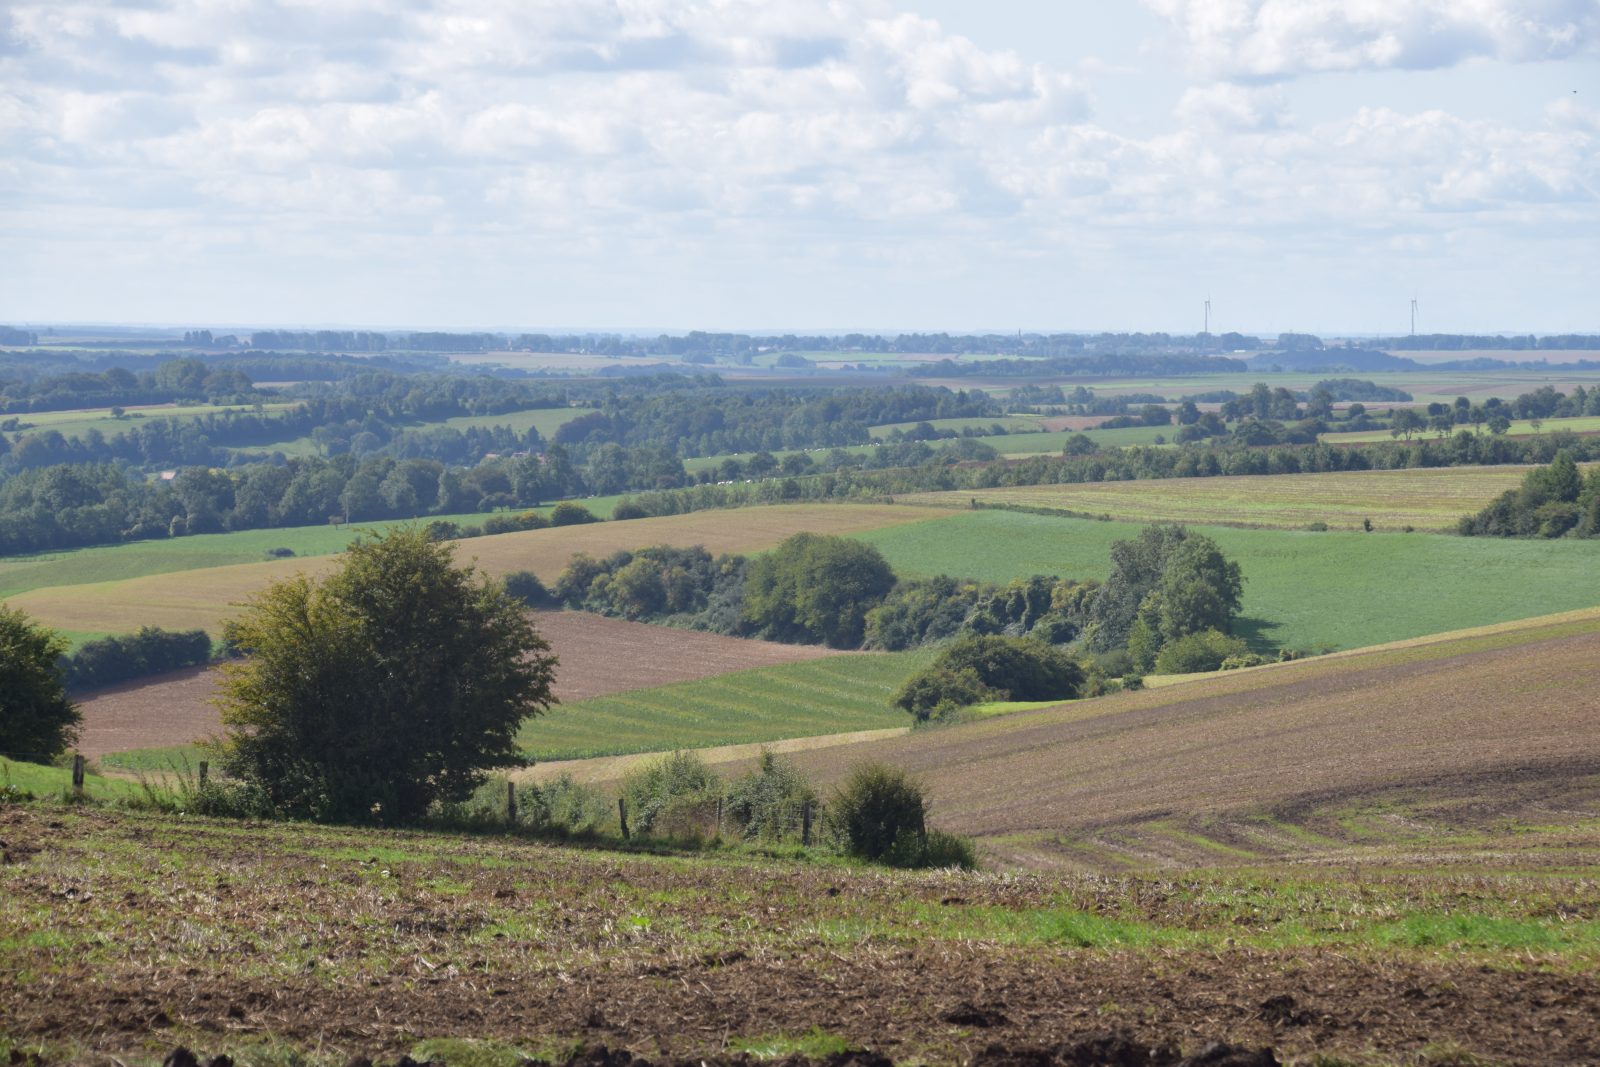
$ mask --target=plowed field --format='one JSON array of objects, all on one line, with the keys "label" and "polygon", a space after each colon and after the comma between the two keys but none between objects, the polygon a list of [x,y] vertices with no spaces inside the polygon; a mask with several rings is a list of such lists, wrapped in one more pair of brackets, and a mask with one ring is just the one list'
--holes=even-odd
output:
[{"label": "plowed field", "polygon": [[[556,695],[568,703],[606,695],[712,676],[755,667],[810,660],[837,654],[822,648],[741,639],[630,622],[578,612],[540,612],[536,618],[538,628],[560,658]],[[194,742],[215,733],[220,725],[214,705],[216,671],[191,669],[146,682],[113,687],[86,696],[81,703],[84,722],[78,750],[91,757],[131,749],[174,746]]]},{"label": "plowed field", "polygon": [[1286,664],[863,744],[795,755],[821,780],[837,779],[854,761],[871,756],[924,775],[943,825],[992,840],[996,849],[1017,862],[1099,868],[1202,865],[1338,855],[1375,847],[1378,860],[1408,849],[1419,855],[1457,853],[1491,866],[1495,855],[1517,855],[1517,862],[1562,866],[1600,863],[1593,839],[1565,851],[1533,828],[1600,822],[1600,612],[1523,629]]},{"label": "plowed field", "polygon": [[[229,823],[21,805],[0,809],[7,860],[0,868],[0,1040],[59,1062],[155,1064],[176,1044],[250,1063],[337,1067],[357,1054],[435,1053],[448,1064],[513,1064],[585,1041],[691,1061],[740,1049],[867,1046],[906,1064],[1170,1064],[1143,1051],[1160,1044],[1194,1055],[1213,1040],[1276,1048],[1297,1063],[1593,1063],[1600,1055],[1600,983],[1591,918],[1600,907],[1593,881],[1394,876],[1368,871],[1228,878],[1018,878],[942,873],[915,875],[757,861],[699,862],[544,847],[510,839]],[[1122,1055],[1026,1054],[1110,1033],[1121,1039]],[[1021,1054],[974,1059],[991,1047]]]}]

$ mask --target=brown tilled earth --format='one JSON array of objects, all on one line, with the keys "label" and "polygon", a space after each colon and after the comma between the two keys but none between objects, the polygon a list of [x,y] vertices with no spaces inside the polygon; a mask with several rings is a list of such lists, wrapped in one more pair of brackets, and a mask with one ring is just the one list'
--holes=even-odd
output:
[{"label": "brown tilled earth", "polygon": [[794,754],[819,782],[837,781],[858,761],[871,757],[905,768],[926,779],[941,827],[994,840],[997,852],[1016,862],[1109,868],[1278,858],[1307,853],[1307,838],[1276,826],[1288,820],[1337,842],[1350,836],[1334,818],[1357,808],[1406,808],[1389,820],[1417,819],[1419,828],[1482,826],[1495,817],[1547,825],[1600,814],[1600,636],[1593,621],[1503,638],[1484,638],[1293,663],[865,743]]},{"label": "brown tilled earth", "polygon": [[[424,1038],[471,1037],[530,1043],[582,1040],[677,1057],[713,1056],[737,1039],[820,1030],[907,1062],[958,1063],[997,1047],[988,1063],[1146,1063],[1140,1058],[1068,1058],[1058,1050],[1111,1031],[1133,1048],[1172,1046],[1192,1054],[1216,1039],[1304,1058],[1315,1052],[1370,1062],[1573,1064],[1600,1062],[1600,973],[1555,957],[1386,949],[1334,941],[1321,947],[1258,947],[1286,909],[1308,908],[1301,937],[1414,897],[1424,880],[1351,877],[1320,890],[1262,883],[1237,904],[1195,896],[1208,883],[1096,878],[1013,878],[946,872],[916,875],[773,863],[696,864],[547,847],[504,839],[224,823],[20,805],[0,809],[6,914],[17,935],[0,952],[0,1034],[22,1045],[68,1048],[84,1063],[160,1055],[174,1044],[229,1050],[270,1037],[337,1063],[354,1053],[395,1053]],[[1195,932],[1193,947],[1081,949],[1066,937],[1026,935],[1058,909]],[[1594,884],[1500,886],[1472,877],[1436,887],[1464,914],[1520,896],[1519,908],[1593,916]]]},{"label": "brown tilled earth", "polygon": [[[613,619],[582,612],[550,611],[535,613],[536,626],[560,658],[555,693],[565,702],[713,676],[742,669],[813,659],[840,653],[821,648],[742,639]],[[77,750],[90,757],[137,748],[182,745],[208,737],[221,729],[217,711],[211,702],[216,694],[217,670],[192,669],[97,691],[84,697],[80,704],[84,722]]]}]

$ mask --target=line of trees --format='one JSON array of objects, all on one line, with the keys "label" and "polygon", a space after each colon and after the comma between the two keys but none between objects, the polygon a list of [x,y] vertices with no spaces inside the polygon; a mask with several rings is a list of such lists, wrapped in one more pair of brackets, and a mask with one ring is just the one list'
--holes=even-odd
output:
[{"label": "line of trees", "polygon": [[1459,533],[1469,536],[1556,538],[1566,536],[1585,538],[1600,537],[1600,467],[1593,468],[1585,478],[1569,453],[1562,451],[1549,465],[1529,471],[1518,488],[1505,492],[1478,513],[1463,517],[1458,524]]}]

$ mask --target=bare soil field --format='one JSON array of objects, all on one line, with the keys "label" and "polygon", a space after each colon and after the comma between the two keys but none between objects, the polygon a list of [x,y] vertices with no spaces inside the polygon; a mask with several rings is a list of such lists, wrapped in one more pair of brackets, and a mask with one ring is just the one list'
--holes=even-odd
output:
[{"label": "bare soil field", "polygon": [[796,759],[822,782],[839,780],[855,762],[869,757],[904,767],[926,778],[940,826],[982,838],[1008,864],[1110,869],[1305,860],[1367,851],[1369,863],[1406,849],[1493,865],[1497,853],[1547,865],[1600,864],[1600,844],[1591,837],[1564,850],[1536,828],[1600,824],[1600,724],[1593,695],[1600,687],[1600,620],[1592,613],[1573,620],[1217,675],[1200,681],[1070,704],[841,748],[796,753]]},{"label": "bare soil field", "polygon": [[1453,914],[1542,929],[1559,923],[1527,916],[1592,915],[1599,904],[1592,882],[1502,884],[1444,876],[1436,883],[1372,873],[1232,882],[1133,878],[1015,878],[941,872],[921,875],[756,861],[697,862],[555,848],[506,839],[234,823],[16,804],[0,811],[8,862],[0,868],[0,922],[18,935],[0,948],[0,1039],[46,1053],[41,1062],[155,1063],[174,1045],[234,1055],[241,1063],[341,1064],[352,1057],[445,1047],[444,1062],[517,1063],[518,1058],[464,1058],[496,1049],[557,1058],[580,1041],[671,1059],[713,1057],[764,1045],[786,1052],[807,1038],[874,1050],[904,1063],[1168,1064],[1219,1039],[1307,1063],[1313,1053],[1358,1063],[1585,1063],[1600,1056],[1600,977],[1586,954],[1544,949],[1497,956],[1465,934],[1439,945],[1389,940],[1442,902]]},{"label": "bare soil field", "polygon": [[[603,557],[620,550],[667,544],[679,546],[704,545],[710,553],[751,553],[768,549],[798,531],[847,534],[937,518],[939,513],[891,505],[786,505],[741,509],[735,517],[722,511],[554,528],[482,537],[459,542],[458,560],[475,560],[488,573],[497,575],[525,568],[552,582],[577,552]],[[63,630],[94,633],[127,632],[145,625],[174,629],[203,628],[215,633],[234,607],[269,582],[298,573],[319,574],[333,566],[336,557],[326,556],[207,568],[117,581],[36,589],[10,598],[7,602],[42,623]]]},{"label": "bare soil field", "polygon": [[[560,658],[555,692],[564,703],[746,669],[842,654],[825,648],[749,640],[643,624],[580,612],[553,611],[536,613],[537,628]],[[166,747],[192,743],[216,733],[221,724],[212,701],[216,690],[217,670],[193,669],[92,692],[80,701],[84,723],[77,750],[90,757],[131,749]]]}]

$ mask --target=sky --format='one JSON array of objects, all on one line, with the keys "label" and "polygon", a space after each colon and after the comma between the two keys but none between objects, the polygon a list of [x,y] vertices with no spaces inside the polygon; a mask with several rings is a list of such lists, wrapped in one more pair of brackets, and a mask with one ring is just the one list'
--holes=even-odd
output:
[{"label": "sky", "polygon": [[403,328],[718,330],[1197,330],[1209,297],[1212,331],[1403,334],[1416,298],[1421,332],[1600,332],[1600,0],[541,0],[0,0],[0,323],[117,322],[204,326],[333,325]]}]

